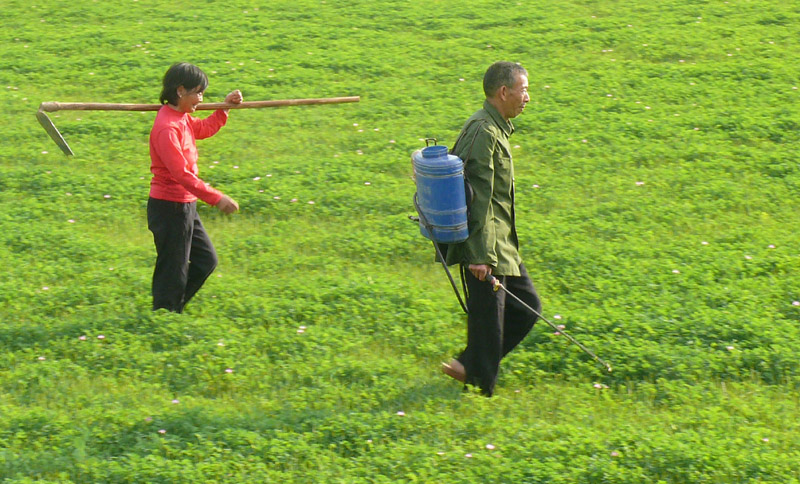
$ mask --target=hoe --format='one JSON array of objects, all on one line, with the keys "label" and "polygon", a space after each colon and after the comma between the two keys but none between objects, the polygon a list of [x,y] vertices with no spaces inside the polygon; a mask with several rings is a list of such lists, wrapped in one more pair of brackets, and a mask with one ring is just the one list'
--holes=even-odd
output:
[{"label": "hoe", "polygon": [[[76,103],[42,102],[36,115],[39,122],[48,134],[67,156],[73,156],[73,152],[50,118],[46,113],[64,110],[89,110],[112,111],[157,111],[163,106],[159,104],[123,104],[101,103]],[[360,102],[360,96],[352,96],[350,97],[319,98],[258,101],[243,102],[239,104],[223,103],[202,103],[197,106],[196,110],[236,109],[259,108],[319,104],[330,104]]]}]

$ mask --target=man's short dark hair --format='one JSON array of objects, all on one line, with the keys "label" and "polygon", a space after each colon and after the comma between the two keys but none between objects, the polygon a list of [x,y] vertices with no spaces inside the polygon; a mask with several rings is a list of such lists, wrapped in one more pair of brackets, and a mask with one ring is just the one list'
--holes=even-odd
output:
[{"label": "man's short dark hair", "polygon": [[499,88],[504,85],[510,89],[514,87],[518,75],[528,76],[527,70],[523,68],[520,64],[506,61],[498,61],[491,65],[487,70],[484,76],[483,83],[483,87],[486,97],[490,98],[494,96]]},{"label": "man's short dark hair", "polygon": [[164,104],[168,103],[174,105],[178,104],[177,88],[182,85],[186,90],[190,91],[197,88],[202,92],[208,87],[208,79],[206,74],[198,67],[189,63],[183,62],[174,64],[167,71],[163,79],[163,86],[160,97],[160,103]]}]

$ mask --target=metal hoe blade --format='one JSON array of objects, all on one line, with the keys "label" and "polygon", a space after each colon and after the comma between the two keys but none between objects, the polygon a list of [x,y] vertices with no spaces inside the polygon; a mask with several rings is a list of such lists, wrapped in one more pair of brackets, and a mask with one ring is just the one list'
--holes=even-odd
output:
[{"label": "metal hoe blade", "polygon": [[47,133],[64,153],[66,156],[74,156],[73,152],[61,134],[57,129],[54,124],[44,111],[38,111],[36,114],[36,118]]}]

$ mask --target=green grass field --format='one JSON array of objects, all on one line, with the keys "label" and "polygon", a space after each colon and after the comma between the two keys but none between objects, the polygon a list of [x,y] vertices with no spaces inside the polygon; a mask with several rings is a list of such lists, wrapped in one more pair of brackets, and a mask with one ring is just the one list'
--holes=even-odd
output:
[{"label": "green grass field", "polygon": [[[182,482],[393,483],[800,483],[800,217],[799,4],[764,0],[432,2],[306,0],[206,2],[3,0],[0,10],[0,105],[7,116],[0,135],[0,483]],[[614,366],[610,375],[542,323],[503,363],[495,398],[468,393],[438,370],[465,343],[467,324],[429,245],[407,217],[414,213],[410,155],[430,136],[450,145],[465,119],[482,104],[481,75],[496,60],[520,61],[529,71],[531,102],[514,124],[517,217],[523,256],[544,303],[544,313]],[[228,218],[207,205],[197,205],[220,256],[220,266],[183,315],[150,311],[150,285],[155,253],[145,214],[149,182],[148,134],[155,114],[65,110],[50,115],[77,155],[65,158],[33,117],[43,101],[156,103],[165,69],[178,60],[198,64],[211,78],[205,102],[218,102],[232,89],[242,89],[246,100],[362,96],[358,104],[233,111],[221,133],[199,144],[201,177],[237,200],[243,210]]]}]

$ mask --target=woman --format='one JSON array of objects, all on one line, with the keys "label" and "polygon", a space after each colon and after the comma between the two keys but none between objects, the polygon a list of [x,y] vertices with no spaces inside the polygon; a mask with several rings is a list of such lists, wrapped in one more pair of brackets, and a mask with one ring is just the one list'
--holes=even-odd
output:
[{"label": "woman", "polygon": [[[200,68],[188,63],[179,63],[170,67],[164,77],[160,101],[164,106],[159,110],[150,134],[150,150],[152,179],[147,208],[148,228],[153,234],[157,255],[152,286],[153,310],[164,308],[181,314],[185,305],[200,288],[217,265],[216,252],[197,214],[196,203],[198,198],[228,215],[240,208],[232,198],[205,184],[198,176],[196,139],[203,139],[215,135],[228,119],[228,110],[218,110],[203,120],[190,115],[203,100],[203,94],[208,85],[208,78]],[[226,95],[225,102],[239,104],[244,99],[238,89]]]}]

